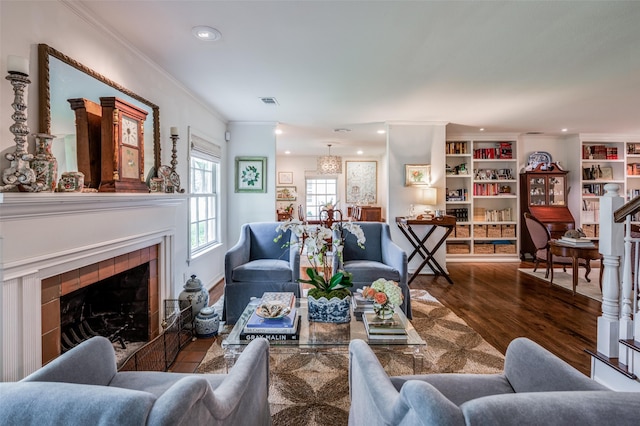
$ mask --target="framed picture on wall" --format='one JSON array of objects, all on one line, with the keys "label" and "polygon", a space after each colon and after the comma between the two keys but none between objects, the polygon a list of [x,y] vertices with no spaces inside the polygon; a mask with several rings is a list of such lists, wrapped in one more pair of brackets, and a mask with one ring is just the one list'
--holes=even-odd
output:
[{"label": "framed picture on wall", "polygon": [[297,192],[295,186],[276,186],[276,201],[295,201],[297,198]]},{"label": "framed picture on wall", "polygon": [[346,203],[356,203],[366,205],[376,204],[377,195],[377,161],[346,161],[346,174],[345,178],[346,192]]},{"label": "framed picture on wall", "polygon": [[426,164],[405,164],[405,186],[422,185],[428,185],[430,181],[431,166]]},{"label": "framed picture on wall", "polygon": [[244,192],[249,193],[266,193],[266,167],[267,157],[235,157],[235,192],[240,193]]},{"label": "framed picture on wall", "polygon": [[288,185],[293,184],[293,172],[289,172],[281,171],[283,172],[278,172],[278,184]]}]

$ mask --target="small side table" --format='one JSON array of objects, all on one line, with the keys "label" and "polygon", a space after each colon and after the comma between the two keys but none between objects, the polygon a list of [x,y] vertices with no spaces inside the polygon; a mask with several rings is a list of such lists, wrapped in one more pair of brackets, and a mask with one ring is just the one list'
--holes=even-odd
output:
[{"label": "small side table", "polygon": [[[418,254],[424,259],[408,281],[409,285],[418,275],[427,264],[435,274],[444,276],[449,283],[453,285],[453,282],[445,270],[439,264],[434,257],[435,253],[445,241],[456,225],[456,220],[455,216],[447,215],[430,219],[409,219],[402,217],[396,217],[396,224],[404,235],[414,248],[408,259],[409,263]],[[426,242],[430,239],[437,227],[445,228],[445,232],[435,244],[431,250],[427,249]],[[422,226],[420,225],[430,226],[430,228],[422,238],[417,235],[412,226]]]},{"label": "small side table", "polygon": [[[590,261],[593,260],[601,260],[602,258],[597,246],[593,247],[587,247],[571,246],[557,242],[556,240],[551,240],[549,243],[549,249],[551,254],[557,256],[572,257],[573,279],[572,287],[574,296],[578,281],[579,259],[584,259],[586,263],[585,265],[586,269],[585,278],[590,283],[588,276],[591,270]],[[600,275],[600,288],[602,288],[602,275],[603,269],[601,264]],[[550,282],[553,283],[553,262],[551,265],[551,271]]]}]

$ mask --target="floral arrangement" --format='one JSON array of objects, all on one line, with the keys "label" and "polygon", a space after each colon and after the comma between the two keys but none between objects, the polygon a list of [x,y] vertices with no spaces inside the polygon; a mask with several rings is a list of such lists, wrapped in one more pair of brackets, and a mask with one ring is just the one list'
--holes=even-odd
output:
[{"label": "floral arrangement", "polygon": [[363,297],[373,301],[374,305],[374,312],[383,319],[387,313],[389,315],[393,315],[393,308],[402,304],[403,300],[402,290],[396,282],[380,278],[372,283],[370,287],[364,287],[362,293]]},{"label": "floral arrangement", "polygon": [[[280,224],[276,230],[280,232],[285,232],[289,230],[298,237],[298,244],[302,244],[306,252],[306,255],[312,266],[306,270],[309,280],[300,280],[300,282],[311,284],[314,288],[308,293],[317,298],[324,296],[329,299],[334,296],[341,298],[351,293],[346,289],[352,286],[352,275],[344,271],[338,271],[333,275],[332,266],[328,260],[328,254],[332,251],[334,255],[342,256],[343,242],[341,238],[333,238],[333,231],[338,231],[341,236],[345,230],[356,236],[358,245],[363,249],[366,239],[360,226],[351,222],[334,222],[330,228],[323,225],[312,225],[304,223],[295,218]],[[273,240],[278,242],[282,236],[281,234]]]}]

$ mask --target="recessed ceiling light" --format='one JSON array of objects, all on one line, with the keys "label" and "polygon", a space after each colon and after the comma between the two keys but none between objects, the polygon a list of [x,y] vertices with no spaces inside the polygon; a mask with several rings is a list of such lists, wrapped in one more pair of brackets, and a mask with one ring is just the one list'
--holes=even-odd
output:
[{"label": "recessed ceiling light", "polygon": [[566,128],[562,128],[561,130],[562,132],[566,132],[569,130]]},{"label": "recessed ceiling light", "polygon": [[357,153],[358,155],[362,155],[363,153],[363,151],[362,150],[358,150]]},{"label": "recessed ceiling light", "polygon": [[292,152],[288,150],[284,152],[286,153],[284,154],[288,154],[287,155],[291,153]]},{"label": "recessed ceiling light", "polygon": [[480,128],[479,131],[481,131],[481,132],[485,130],[484,128]]},{"label": "recessed ceiling light", "polygon": [[275,129],[275,134],[280,135],[284,132],[280,129]]},{"label": "recessed ceiling light", "polygon": [[376,133],[381,134],[385,134],[386,132],[385,130],[381,129],[376,131],[378,132]]},{"label": "recessed ceiling light", "polygon": [[346,133],[351,132],[351,129],[347,128],[338,128],[334,129],[334,132],[339,133]]},{"label": "recessed ceiling light", "polygon": [[205,41],[217,41],[222,38],[222,34],[217,29],[207,26],[196,26],[192,28],[192,33],[197,39]]}]

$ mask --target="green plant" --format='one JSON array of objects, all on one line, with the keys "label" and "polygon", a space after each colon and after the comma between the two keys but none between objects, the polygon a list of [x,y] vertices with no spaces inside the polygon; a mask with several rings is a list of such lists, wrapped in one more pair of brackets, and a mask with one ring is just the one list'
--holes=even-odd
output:
[{"label": "green plant", "polygon": [[339,271],[328,279],[325,279],[324,275],[318,272],[313,268],[307,268],[306,272],[309,277],[309,280],[299,279],[299,282],[312,285],[315,288],[309,289],[309,294],[316,299],[318,299],[323,296],[330,300],[333,297],[337,297],[341,299],[352,294],[348,288],[352,287],[352,274],[345,271]]}]

